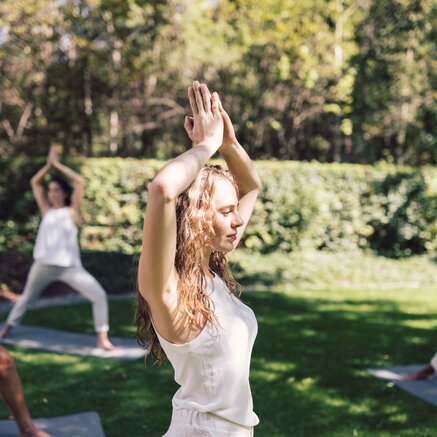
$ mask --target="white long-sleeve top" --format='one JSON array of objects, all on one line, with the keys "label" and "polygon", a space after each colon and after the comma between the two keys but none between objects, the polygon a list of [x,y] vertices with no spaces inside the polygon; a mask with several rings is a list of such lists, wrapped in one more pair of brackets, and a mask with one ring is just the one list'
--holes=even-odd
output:
[{"label": "white long-sleeve top", "polygon": [[160,343],[175,371],[175,380],[180,386],[173,398],[172,404],[174,409],[190,409],[202,412],[212,413],[234,423],[245,426],[255,426],[260,422],[253,410],[253,404],[249,381],[250,360],[253,346],[257,332],[257,322],[253,311],[230,292],[221,278],[216,275],[213,279],[207,279],[207,291],[215,306],[215,312],[219,325],[207,324],[195,339],[185,344],[177,345],[168,342],[157,333]]},{"label": "white long-sleeve top", "polygon": [[33,252],[34,260],[43,264],[67,267],[81,265],[78,238],[78,230],[72,219],[69,206],[61,208],[50,208],[45,214],[42,219],[38,230],[37,237]]}]

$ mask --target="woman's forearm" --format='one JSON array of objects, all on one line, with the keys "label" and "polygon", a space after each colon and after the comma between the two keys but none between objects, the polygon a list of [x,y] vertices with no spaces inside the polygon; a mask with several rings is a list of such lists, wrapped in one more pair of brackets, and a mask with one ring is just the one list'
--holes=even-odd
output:
[{"label": "woman's forearm", "polygon": [[31,183],[32,185],[36,185],[40,184],[42,179],[44,176],[49,170],[51,166],[51,164],[47,163],[31,178]]},{"label": "woman's forearm", "polygon": [[75,183],[83,183],[84,181],[83,177],[78,173],[77,172],[58,161],[55,161],[53,164],[55,168],[56,168]]},{"label": "woman's forearm", "polygon": [[168,163],[160,170],[151,183],[155,186],[159,186],[161,191],[168,200],[174,199],[187,188],[194,179],[201,169],[215,153],[218,147],[210,144],[199,144],[175,158]]},{"label": "woman's forearm", "polygon": [[242,146],[237,142],[233,143],[233,144],[220,148],[220,152],[227,164],[229,169],[234,175],[236,178],[240,193],[240,197],[254,190],[260,190],[262,185],[260,178],[250,158]]}]

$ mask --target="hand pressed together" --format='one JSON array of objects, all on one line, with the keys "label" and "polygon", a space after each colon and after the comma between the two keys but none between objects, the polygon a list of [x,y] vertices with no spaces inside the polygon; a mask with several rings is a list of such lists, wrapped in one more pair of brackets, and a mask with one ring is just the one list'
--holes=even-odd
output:
[{"label": "hand pressed together", "polygon": [[223,133],[223,120],[219,108],[219,99],[217,93],[211,94],[205,84],[201,84],[197,81],[193,81],[193,86],[188,89],[188,95],[193,115],[193,117],[186,117],[184,126],[194,146],[201,145],[206,145],[218,149],[222,143]]}]

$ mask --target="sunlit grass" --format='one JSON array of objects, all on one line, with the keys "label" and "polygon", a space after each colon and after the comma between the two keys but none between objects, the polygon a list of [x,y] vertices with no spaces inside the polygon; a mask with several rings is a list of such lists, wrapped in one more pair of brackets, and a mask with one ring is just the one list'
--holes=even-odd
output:
[{"label": "sunlit grass", "polygon": [[[370,367],[426,362],[434,352],[437,321],[437,302],[434,291],[429,289],[411,290],[332,290],[313,289],[246,293],[243,298],[257,313],[259,332],[254,349],[251,370],[251,380],[255,409],[261,420],[255,434],[262,437],[365,436],[433,436],[437,427],[437,416],[435,408],[402,392],[391,384],[372,378],[365,370]],[[171,398],[176,389],[171,368],[168,364],[158,368],[140,361],[127,363],[55,354],[12,348],[24,383],[33,416],[54,416],[89,411],[99,411],[107,437],[160,436],[165,432],[171,413]],[[24,323],[54,327],[80,332],[93,332],[90,304],[31,311]],[[128,337],[134,335],[132,299],[110,302],[111,331],[113,335]],[[0,416],[8,417],[6,410]]]}]

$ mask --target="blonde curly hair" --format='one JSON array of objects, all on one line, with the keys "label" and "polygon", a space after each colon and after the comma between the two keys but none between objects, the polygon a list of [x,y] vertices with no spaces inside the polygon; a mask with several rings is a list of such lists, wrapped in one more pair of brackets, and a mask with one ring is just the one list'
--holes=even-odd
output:
[{"label": "blonde curly hair", "polygon": [[[206,283],[206,277],[202,267],[204,248],[210,245],[214,237],[213,221],[215,216],[213,201],[216,182],[221,179],[227,180],[233,184],[238,196],[238,189],[236,181],[231,172],[216,165],[208,165],[203,167],[189,187],[179,195],[176,202],[177,240],[176,246],[175,267],[178,274],[178,308],[188,323],[196,324],[200,320],[205,320],[209,323],[216,323],[213,303],[205,291]],[[149,305],[138,290],[135,318],[136,326],[136,335],[138,343],[149,350],[158,363],[162,363],[166,358],[152,323]],[[209,267],[212,272],[222,278],[231,292],[238,297],[240,293],[240,286],[234,279],[228,264],[228,258],[225,253],[212,251],[209,261]]]}]

